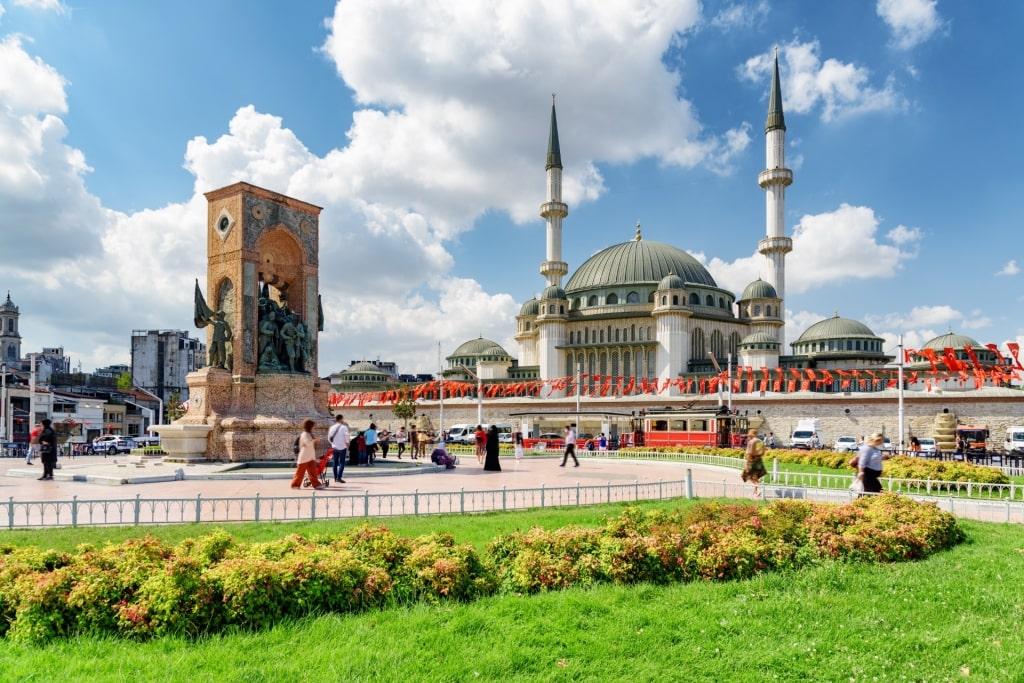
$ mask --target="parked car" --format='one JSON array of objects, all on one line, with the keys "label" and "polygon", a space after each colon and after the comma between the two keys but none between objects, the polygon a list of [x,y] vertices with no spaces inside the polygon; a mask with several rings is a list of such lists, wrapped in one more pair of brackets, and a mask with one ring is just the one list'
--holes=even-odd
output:
[{"label": "parked car", "polygon": [[884,453],[893,453],[893,446],[890,439],[887,437],[885,437],[882,445],[880,450]]},{"label": "parked car", "polygon": [[94,438],[91,445],[91,451],[96,454],[103,453],[110,455],[115,455],[118,453],[126,453],[135,447],[132,439],[119,435],[106,435]]},{"label": "parked car", "polygon": [[159,446],[161,442],[159,436],[140,436],[131,438],[136,448],[140,448],[150,446]]},{"label": "parked car", "polygon": [[935,440],[932,438],[919,438],[918,441],[920,445],[920,454],[933,455],[937,452],[937,448]]},{"label": "parked car", "polygon": [[837,438],[834,444],[833,450],[837,452],[853,452],[857,450],[857,442],[855,437],[849,436],[844,436]]}]

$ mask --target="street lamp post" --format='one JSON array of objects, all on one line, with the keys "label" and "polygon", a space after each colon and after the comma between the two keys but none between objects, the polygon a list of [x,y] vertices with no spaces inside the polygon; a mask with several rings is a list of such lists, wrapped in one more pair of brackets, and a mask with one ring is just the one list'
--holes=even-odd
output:
[{"label": "street lamp post", "polygon": [[0,412],[2,412],[2,420],[0,420],[0,449],[4,449],[8,436],[9,407],[7,395],[7,387],[6,382],[7,368],[6,364],[0,364],[0,377],[2,377],[2,393],[0,393]]},{"label": "street lamp post", "polygon": [[477,425],[483,425],[483,385],[482,378],[478,375],[480,367],[478,362],[477,367],[477,372],[475,373],[467,367],[463,365],[458,366],[464,371],[472,377],[477,380],[477,400],[478,416]]}]

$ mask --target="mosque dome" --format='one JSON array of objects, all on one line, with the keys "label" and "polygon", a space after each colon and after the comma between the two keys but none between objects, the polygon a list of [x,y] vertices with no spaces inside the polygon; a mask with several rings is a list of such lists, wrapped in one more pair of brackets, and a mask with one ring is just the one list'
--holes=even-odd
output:
[{"label": "mosque dome", "polygon": [[0,306],[0,310],[4,312],[13,313],[18,313],[18,308],[13,302],[10,297],[10,293],[8,291],[6,299]]},{"label": "mosque dome", "polygon": [[975,349],[984,348],[974,339],[965,335],[955,334],[950,331],[948,333],[934,338],[924,344],[922,348],[933,349],[940,352],[944,351],[945,348],[962,349],[968,345]]},{"label": "mosque dome", "polygon": [[877,339],[876,335],[864,324],[854,320],[842,318],[837,314],[830,318],[826,319],[812,325],[801,335],[795,344],[799,343],[844,338],[857,338],[855,337]]},{"label": "mosque dome", "polygon": [[457,359],[464,364],[470,364],[465,362],[465,359],[482,360],[511,360],[511,356],[498,343],[482,337],[465,342],[459,346],[449,357],[449,359]]},{"label": "mosque dome", "polygon": [[778,349],[780,343],[773,336],[765,332],[755,332],[743,338],[739,344],[741,347],[762,348],[773,348]]},{"label": "mosque dome", "polygon": [[751,283],[744,289],[740,299],[742,301],[752,299],[774,299],[778,298],[775,288],[769,283],[759,279]]},{"label": "mosque dome", "polygon": [[587,290],[635,284],[654,285],[670,274],[676,274],[683,282],[717,288],[717,284],[703,265],[688,253],[674,246],[659,242],[644,240],[639,238],[608,247],[588,259],[575,271],[566,284],[566,290],[571,293]]},{"label": "mosque dome", "polygon": [[539,303],[536,298],[532,298],[524,303],[520,311],[520,316],[534,316],[539,314]]},{"label": "mosque dome", "polygon": [[670,273],[663,278],[658,285],[658,290],[685,289],[685,283],[682,278],[674,273]]},{"label": "mosque dome", "polygon": [[544,289],[541,295],[541,300],[566,300],[567,298],[565,291],[561,288],[555,285],[550,285]]}]

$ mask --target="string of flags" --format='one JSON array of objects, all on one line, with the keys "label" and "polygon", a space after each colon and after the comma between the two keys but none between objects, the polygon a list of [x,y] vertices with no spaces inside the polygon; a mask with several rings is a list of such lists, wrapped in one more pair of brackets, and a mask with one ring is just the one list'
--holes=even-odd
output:
[{"label": "string of flags", "polygon": [[[840,391],[870,391],[898,387],[899,370],[895,368],[863,369],[827,369],[736,366],[731,380],[727,371],[704,377],[678,378],[661,381],[656,378],[586,374],[542,380],[492,383],[483,385],[483,398],[546,397],[563,392],[595,397],[661,394],[674,387],[682,394],[715,394],[721,389],[739,393],[808,391],[814,388],[837,385]],[[1009,360],[992,344],[985,345],[999,360],[996,364],[981,363],[971,346],[963,347],[968,361],[960,359],[954,348],[945,348],[940,355],[935,349],[903,350],[906,364],[920,364],[927,360],[931,367],[923,370],[903,369],[905,386],[923,384],[926,390],[943,386],[951,380],[963,387],[971,383],[979,389],[987,382],[1002,385],[1021,378],[1022,367],[1019,356],[1019,343],[1008,342]],[[365,392],[332,392],[329,396],[328,407],[362,406],[366,404],[393,404],[406,399],[436,400],[441,398],[477,397],[477,381],[451,380],[434,380],[412,386]]]}]

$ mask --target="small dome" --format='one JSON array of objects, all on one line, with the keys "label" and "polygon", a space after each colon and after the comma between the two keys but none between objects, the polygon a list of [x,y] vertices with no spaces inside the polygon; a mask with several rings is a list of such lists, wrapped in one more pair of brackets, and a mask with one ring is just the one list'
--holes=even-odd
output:
[{"label": "small dome", "polygon": [[830,318],[826,319],[812,325],[800,336],[794,344],[813,341],[835,339],[844,339],[860,337],[864,338],[879,339],[865,324],[854,320],[841,318],[837,314]]},{"label": "small dome", "polygon": [[960,349],[969,346],[975,349],[984,348],[977,341],[970,337],[963,335],[955,334],[950,331],[947,334],[936,337],[924,344],[923,348],[933,349],[942,352],[945,348]]},{"label": "small dome", "polygon": [[670,273],[662,279],[658,285],[658,290],[685,289],[685,283],[681,277],[673,273]]},{"label": "small dome", "polygon": [[534,316],[539,314],[539,303],[536,298],[532,298],[524,303],[519,314],[525,316]]},{"label": "small dome", "polygon": [[383,377],[387,376],[387,373],[383,371],[378,367],[372,363],[367,361],[361,361],[352,364],[347,368],[339,373],[339,375],[352,375],[356,374],[369,375],[369,374],[376,375]]},{"label": "small dome", "polygon": [[16,313],[18,312],[18,308],[12,301],[8,291],[6,299],[0,307],[3,312]]},{"label": "small dome", "polygon": [[779,342],[772,336],[765,332],[756,332],[747,336],[740,341],[739,345],[742,346],[757,344],[773,344],[777,349]]},{"label": "small dome", "polygon": [[454,351],[449,358],[462,357],[466,357],[501,356],[510,358],[509,354],[496,342],[486,339],[482,337],[465,342]]},{"label": "small dome", "polygon": [[740,300],[761,299],[774,299],[778,298],[775,288],[769,283],[759,279],[749,284],[743,291]]},{"label": "small dome", "polygon": [[541,300],[566,300],[567,298],[565,291],[561,288],[555,285],[550,285],[544,289],[541,295]]}]

